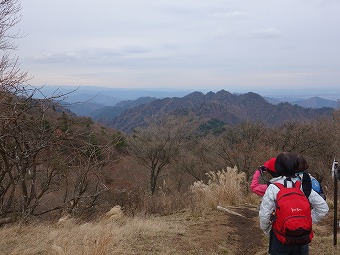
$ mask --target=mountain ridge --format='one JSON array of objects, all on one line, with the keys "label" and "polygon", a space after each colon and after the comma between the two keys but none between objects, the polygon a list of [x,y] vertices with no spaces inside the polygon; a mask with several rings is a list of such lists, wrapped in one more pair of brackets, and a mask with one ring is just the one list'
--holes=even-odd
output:
[{"label": "mountain ridge", "polygon": [[145,125],[146,120],[151,117],[159,117],[165,115],[185,115],[192,114],[203,120],[207,120],[216,119],[230,125],[234,125],[244,121],[255,121],[262,122],[269,125],[278,125],[288,121],[310,120],[322,117],[330,116],[334,109],[325,107],[318,109],[306,108],[288,103],[281,103],[277,105],[272,104],[258,94],[251,92],[239,95],[232,94],[224,89],[215,93],[210,91],[206,94],[197,91],[180,98],[171,98],[157,99],[151,102],[128,109],[122,114],[117,116],[111,120],[108,120],[105,124],[125,132],[131,132],[134,127]]},{"label": "mountain ridge", "polygon": [[292,104],[296,104],[303,107],[308,108],[319,108],[326,107],[337,108],[338,106],[338,102],[331,100],[326,99],[316,96],[303,100],[301,100],[293,101]]}]

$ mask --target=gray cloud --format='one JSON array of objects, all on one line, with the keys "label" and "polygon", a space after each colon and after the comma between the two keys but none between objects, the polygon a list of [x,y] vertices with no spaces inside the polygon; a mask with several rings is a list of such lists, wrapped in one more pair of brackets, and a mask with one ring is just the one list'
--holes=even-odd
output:
[{"label": "gray cloud", "polygon": [[93,48],[87,48],[75,51],[71,51],[54,53],[47,54],[27,59],[29,61],[38,63],[43,64],[65,64],[69,63],[80,64],[108,64],[111,62],[121,58],[132,58],[136,57],[150,53],[149,49],[136,46],[127,46],[120,49]]}]

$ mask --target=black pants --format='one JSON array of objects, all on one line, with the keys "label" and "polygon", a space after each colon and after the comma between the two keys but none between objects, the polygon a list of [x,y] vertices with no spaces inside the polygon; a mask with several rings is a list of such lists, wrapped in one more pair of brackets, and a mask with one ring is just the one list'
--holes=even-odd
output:
[{"label": "black pants", "polygon": [[273,231],[270,232],[269,249],[269,254],[272,255],[308,255],[309,253],[309,246],[308,244],[304,245],[286,245],[280,242],[277,238]]}]

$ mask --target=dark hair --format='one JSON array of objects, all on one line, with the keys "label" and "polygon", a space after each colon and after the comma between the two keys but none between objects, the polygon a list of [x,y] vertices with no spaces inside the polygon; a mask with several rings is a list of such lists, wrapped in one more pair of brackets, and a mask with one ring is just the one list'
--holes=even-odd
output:
[{"label": "dark hair", "polygon": [[299,155],[297,156],[299,164],[296,172],[301,172],[307,170],[309,167],[307,160],[301,155]]},{"label": "dark hair", "polygon": [[298,170],[299,165],[299,161],[297,155],[297,154],[290,152],[281,152],[276,158],[275,164],[275,168],[277,172],[280,176],[286,176],[290,177],[295,175],[296,171],[297,168]]}]

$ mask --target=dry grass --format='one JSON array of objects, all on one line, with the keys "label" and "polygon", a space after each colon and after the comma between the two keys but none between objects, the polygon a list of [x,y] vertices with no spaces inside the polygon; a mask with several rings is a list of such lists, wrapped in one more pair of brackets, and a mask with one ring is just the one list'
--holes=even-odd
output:
[{"label": "dry grass", "polygon": [[[129,255],[136,254],[140,255],[155,254],[169,255],[196,254],[238,254],[238,239],[233,232],[235,229],[229,227],[227,219],[236,220],[231,215],[221,218],[221,213],[196,217],[188,212],[159,217],[127,217],[120,211],[119,207],[115,207],[111,212],[94,222],[81,223],[72,218],[65,217],[58,222],[51,224],[14,225],[0,228],[0,254],[17,255],[49,254],[54,255],[119,255]],[[313,227],[316,234],[310,246],[311,255],[331,255],[340,254],[340,245],[334,249],[332,239],[332,229],[330,224],[331,214],[326,220]],[[264,240],[258,250],[257,255],[267,254],[267,240]],[[214,237],[221,235],[222,243],[212,243],[209,234],[213,233]],[[216,225],[217,215],[220,215],[220,222]],[[257,218],[253,220],[257,223]]]},{"label": "dry grass", "polygon": [[217,205],[235,205],[243,203],[245,198],[244,193],[246,189],[245,173],[238,173],[237,167],[233,168],[228,167],[226,171],[222,170],[217,172],[211,172],[207,173],[209,180],[207,184],[206,184],[201,181],[196,182],[191,186],[191,190],[193,194],[194,200],[195,205],[204,208],[216,208]]},{"label": "dry grass", "polygon": [[138,213],[151,214],[168,215],[174,213],[187,209],[188,205],[188,198],[187,200],[188,195],[184,193],[175,192],[167,193],[162,190],[152,195],[149,193],[144,193],[140,200],[141,206]]},{"label": "dry grass", "polygon": [[330,236],[317,236],[315,237],[310,245],[310,254],[313,255],[339,255],[340,253],[340,248],[339,244],[336,246],[333,245],[333,239],[332,235]]},{"label": "dry grass", "polygon": [[[103,254],[150,254],[150,251],[159,254],[172,254],[173,250],[165,245],[159,245],[170,235],[183,234],[183,227],[173,222],[167,222],[158,218],[126,218],[122,215],[116,216],[109,215],[96,222],[78,223],[73,219],[68,218],[54,224],[27,225],[27,226],[18,225],[0,229],[0,254],[19,255],[48,254],[55,254],[90,255],[94,254],[98,255]],[[154,243],[158,243],[157,247]]]},{"label": "dry grass", "polygon": [[[313,239],[312,243],[310,245],[310,251],[311,255],[336,255],[340,254],[340,237],[339,233],[337,236],[338,242],[337,246],[333,246],[333,211],[331,208],[330,211],[326,216],[326,217],[316,224],[313,224],[313,231],[315,232],[315,236]],[[330,202],[329,200],[328,203]]]}]

